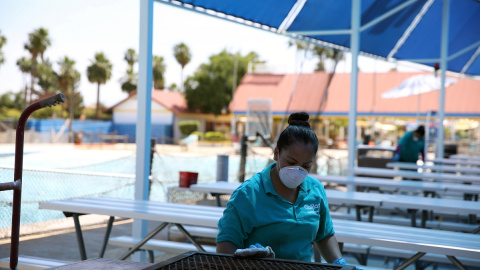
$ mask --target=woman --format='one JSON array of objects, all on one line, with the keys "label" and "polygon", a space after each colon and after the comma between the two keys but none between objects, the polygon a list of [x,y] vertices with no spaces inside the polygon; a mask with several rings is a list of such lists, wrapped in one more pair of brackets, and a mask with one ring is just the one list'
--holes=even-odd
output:
[{"label": "woman", "polygon": [[307,175],[316,159],[315,159],[318,146],[318,139],[308,123],[309,115],[303,112],[291,114],[288,120],[289,126],[281,133],[274,151],[274,163],[242,184],[232,195],[223,214],[218,223],[219,233],[216,240],[218,253],[233,254],[237,256],[268,257],[274,257],[293,260],[310,261],[313,254],[311,242],[314,243],[326,261],[330,263],[346,264],[342,257],[335,235],[323,185],[317,180]]}]

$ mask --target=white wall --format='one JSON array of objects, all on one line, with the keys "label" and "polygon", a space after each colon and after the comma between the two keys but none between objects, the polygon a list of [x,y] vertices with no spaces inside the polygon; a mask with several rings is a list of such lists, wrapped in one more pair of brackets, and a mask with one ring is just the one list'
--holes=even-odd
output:
[{"label": "white wall", "polygon": [[[137,119],[137,96],[133,96],[113,109],[113,122],[117,124],[132,124],[136,123]],[[169,110],[160,104],[154,101],[153,100],[151,105],[152,111],[152,115],[151,120],[152,124],[158,124],[169,125],[173,124],[174,118],[174,114]]]}]

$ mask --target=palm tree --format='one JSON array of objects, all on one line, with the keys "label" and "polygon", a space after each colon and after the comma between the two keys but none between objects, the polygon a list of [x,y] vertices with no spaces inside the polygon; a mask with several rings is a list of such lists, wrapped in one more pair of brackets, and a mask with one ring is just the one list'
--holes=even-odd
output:
[{"label": "palm tree", "polygon": [[181,83],[180,88],[183,93],[184,86],[183,79],[183,74],[184,68],[190,61],[192,57],[191,53],[187,45],[182,42],[174,46],[174,55],[177,61],[181,66]]},{"label": "palm tree", "polygon": [[139,61],[138,60],[138,56],[134,49],[130,48],[125,52],[124,59],[127,63],[129,67],[128,67],[126,76],[125,76],[120,80],[121,84],[121,87],[124,92],[130,93],[136,89],[137,87],[137,75],[134,71],[134,64]]},{"label": "palm tree", "polygon": [[153,71],[153,81],[154,89],[164,89],[165,87],[164,73],[165,73],[166,66],[164,62],[164,58],[160,56],[154,56],[153,59],[153,65],[152,63]]},{"label": "palm tree", "polygon": [[43,64],[44,60],[44,52],[46,51],[47,47],[51,45],[50,39],[48,35],[48,30],[42,27],[37,29],[30,33],[28,39],[28,43],[24,43],[24,48],[31,54],[32,64],[31,71],[30,69],[31,75],[30,96],[30,100],[32,100],[32,94],[35,92],[34,87],[35,80],[38,76],[37,69],[37,59],[39,55]]},{"label": "palm tree", "polygon": [[133,68],[134,64],[138,62],[138,56],[135,50],[131,48],[126,51],[124,56],[124,60],[128,63],[130,71],[131,70],[133,70]]},{"label": "palm tree", "polygon": [[112,65],[106,57],[103,52],[95,53],[94,60],[91,60],[91,65],[87,67],[87,75],[89,82],[93,83],[97,83],[97,93],[96,114],[96,119],[100,118],[99,117],[99,111],[100,105],[99,101],[100,91],[100,85],[106,83],[111,77],[112,69]]},{"label": "palm tree", "polygon": [[42,89],[43,93],[37,93],[40,94],[53,93],[58,89],[58,85],[57,80],[58,76],[54,70],[53,71],[52,63],[48,60],[50,59],[47,59],[42,63],[37,64],[37,77],[38,81],[37,83],[40,87]]},{"label": "palm tree", "polygon": [[0,33],[0,66],[5,62],[5,58],[3,53],[1,49],[5,45],[7,41],[6,37],[1,34],[1,30]]},{"label": "palm tree", "polygon": [[73,132],[72,125],[74,117],[74,109],[75,85],[80,79],[80,73],[75,69],[74,64],[75,66],[75,61],[66,56],[59,60],[58,63],[60,67],[60,71],[58,75],[58,82],[60,89],[62,89],[66,96],[70,91],[70,98],[68,102],[69,108],[69,116],[70,120],[69,129],[70,134],[71,142],[73,142]]},{"label": "palm tree", "polygon": [[[23,74],[30,74],[31,77],[32,62],[31,59],[25,58],[27,57],[23,57],[19,59],[18,59],[16,63],[19,68]],[[25,81],[24,99],[24,107],[28,106],[27,105],[28,87],[27,81],[26,83]]]}]

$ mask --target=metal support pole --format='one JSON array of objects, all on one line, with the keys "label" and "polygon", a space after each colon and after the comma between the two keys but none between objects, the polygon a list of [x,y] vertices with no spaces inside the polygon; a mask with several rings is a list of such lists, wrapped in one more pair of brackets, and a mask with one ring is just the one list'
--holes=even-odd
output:
[{"label": "metal support pole", "polygon": [[[360,15],[361,9],[359,0],[352,0],[351,25],[350,45],[352,58],[351,69],[350,94],[350,104],[348,118],[348,163],[347,167],[350,171],[355,167],[356,147],[356,127],[357,105],[357,95],[358,73],[358,57],[360,42],[359,35],[360,37]],[[349,181],[353,181],[353,174],[351,172],[347,174]],[[353,185],[348,185],[348,190],[353,192]]]},{"label": "metal support pole", "polygon": [[244,134],[241,138],[241,157],[240,161],[239,182],[243,183],[245,179],[245,168],[246,164],[247,148],[247,136],[245,135]]},{"label": "metal support pole", "polygon": [[443,123],[445,115],[445,80],[448,61],[447,62],[448,54],[448,46],[449,24],[449,12],[450,0],[443,0],[442,24],[441,47],[441,61],[440,65],[441,71],[441,82],[439,102],[438,119],[439,119],[438,138],[438,145],[436,154],[438,158],[444,158],[444,128]]},{"label": "metal support pole", "polygon": [[[139,71],[138,76],[137,99],[136,148],[136,167],[135,200],[148,200],[149,172],[150,145],[151,129],[151,106],[152,84],[152,51],[153,29],[153,0],[140,0],[140,12],[139,16],[140,20],[139,39]],[[144,220],[135,219],[132,228],[132,237],[142,238],[146,235],[148,222]],[[131,259],[134,261],[146,261],[145,253],[141,253],[139,257],[135,256]]]}]

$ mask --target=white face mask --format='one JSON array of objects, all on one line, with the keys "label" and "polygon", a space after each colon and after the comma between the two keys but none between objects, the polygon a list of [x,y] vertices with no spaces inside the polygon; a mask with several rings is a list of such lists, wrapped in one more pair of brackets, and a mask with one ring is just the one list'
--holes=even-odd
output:
[{"label": "white face mask", "polygon": [[419,139],[417,137],[413,136],[413,141],[417,142]]},{"label": "white face mask", "polygon": [[300,166],[286,166],[288,167],[284,167],[279,170],[279,176],[282,183],[287,187],[292,189],[298,187],[304,180],[308,174],[307,170]]}]

